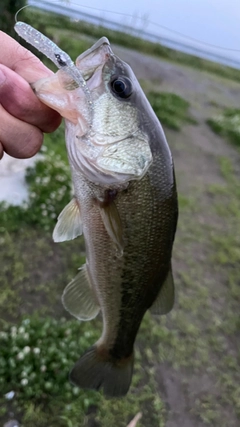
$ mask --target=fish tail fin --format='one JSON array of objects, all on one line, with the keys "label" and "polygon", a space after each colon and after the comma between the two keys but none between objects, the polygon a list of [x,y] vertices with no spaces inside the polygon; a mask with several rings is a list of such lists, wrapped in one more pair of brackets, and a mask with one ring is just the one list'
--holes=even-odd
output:
[{"label": "fish tail fin", "polygon": [[132,353],[129,357],[122,359],[115,359],[110,356],[107,350],[99,349],[96,344],[88,349],[86,353],[78,360],[70,373],[70,381],[75,385],[82,388],[100,390],[98,389],[103,389],[104,394],[109,397],[118,397],[126,395],[129,389],[131,383],[134,360],[134,354]]}]

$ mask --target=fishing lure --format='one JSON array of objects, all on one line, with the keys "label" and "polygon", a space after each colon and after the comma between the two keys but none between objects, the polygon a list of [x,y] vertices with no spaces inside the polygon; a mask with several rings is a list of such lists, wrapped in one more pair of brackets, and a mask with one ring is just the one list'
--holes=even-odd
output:
[{"label": "fishing lure", "polygon": [[74,63],[68,54],[62,50],[52,41],[47,37],[40,32],[24,22],[19,21],[15,24],[14,28],[18,35],[42,53],[52,61],[59,69],[63,69],[74,81],[76,83],[77,87],[81,87],[85,93],[88,104],[89,110],[92,110],[92,105],[91,94],[86,82],[80,71]]}]

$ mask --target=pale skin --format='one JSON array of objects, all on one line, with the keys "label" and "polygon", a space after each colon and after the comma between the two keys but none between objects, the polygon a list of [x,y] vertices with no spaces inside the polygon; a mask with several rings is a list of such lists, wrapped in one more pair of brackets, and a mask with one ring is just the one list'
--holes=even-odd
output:
[{"label": "pale skin", "polygon": [[43,133],[53,132],[59,125],[61,121],[59,114],[40,102],[34,93],[29,84],[34,82],[41,78],[50,76],[52,73],[38,58],[2,31],[0,31],[0,160],[3,156],[4,152],[15,158],[29,158],[36,154],[39,150],[43,141]]}]

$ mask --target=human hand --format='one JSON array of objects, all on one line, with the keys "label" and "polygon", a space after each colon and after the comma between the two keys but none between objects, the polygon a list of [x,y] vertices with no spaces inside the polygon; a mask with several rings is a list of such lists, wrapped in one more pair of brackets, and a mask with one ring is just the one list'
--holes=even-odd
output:
[{"label": "human hand", "polygon": [[56,112],[40,102],[34,93],[29,84],[34,82],[41,78],[50,76],[52,73],[41,61],[30,52],[2,31],[0,31],[0,159],[2,158],[4,151],[11,156],[18,158],[26,158],[31,157],[38,152],[42,144],[43,138],[43,132],[52,132],[60,125],[61,117]]}]

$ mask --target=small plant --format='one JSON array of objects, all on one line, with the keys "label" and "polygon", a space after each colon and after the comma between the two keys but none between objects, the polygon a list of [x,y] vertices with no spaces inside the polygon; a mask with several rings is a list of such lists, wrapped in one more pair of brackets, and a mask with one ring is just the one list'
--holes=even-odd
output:
[{"label": "small plant", "polygon": [[[66,319],[57,320],[50,318],[43,319],[30,317],[25,319],[17,326],[8,326],[2,329],[0,333],[0,387],[4,394],[14,393],[18,402],[22,402],[25,399],[32,399],[32,402],[45,401],[54,396],[58,397],[62,396],[66,402],[70,402],[82,393],[78,388],[71,386],[68,380],[68,372],[79,357],[80,353],[84,352],[97,338],[98,331],[91,329],[85,329],[85,325],[81,325],[75,320],[71,320],[67,321]],[[85,393],[85,398],[90,396]]]},{"label": "small plant", "polygon": [[240,109],[226,109],[223,113],[218,115],[207,121],[207,122],[214,132],[226,137],[235,145],[240,147]]},{"label": "small plant", "polygon": [[189,107],[189,103],[185,100],[179,96],[175,94],[166,92],[150,92],[148,95],[149,102],[151,103],[152,107],[160,121],[164,125],[172,129],[177,130],[181,129],[181,125],[187,122],[192,123],[196,123],[193,119],[189,117],[188,111]]}]

